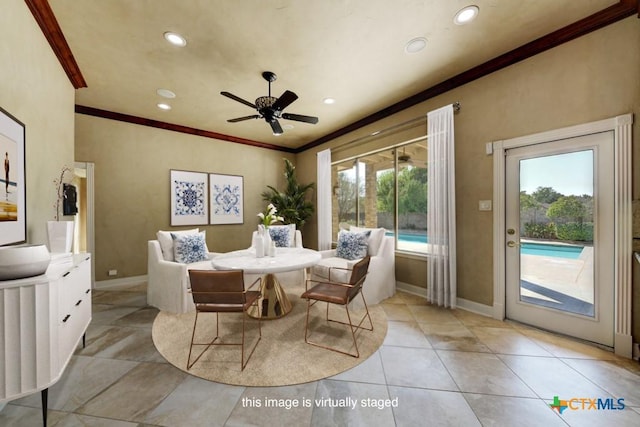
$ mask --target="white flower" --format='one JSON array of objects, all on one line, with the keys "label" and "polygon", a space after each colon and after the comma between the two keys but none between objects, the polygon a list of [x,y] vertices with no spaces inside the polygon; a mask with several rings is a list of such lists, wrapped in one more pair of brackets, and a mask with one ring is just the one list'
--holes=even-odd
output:
[{"label": "white flower", "polygon": [[256,215],[262,219],[264,219],[265,216],[264,215],[262,212],[261,212]]}]

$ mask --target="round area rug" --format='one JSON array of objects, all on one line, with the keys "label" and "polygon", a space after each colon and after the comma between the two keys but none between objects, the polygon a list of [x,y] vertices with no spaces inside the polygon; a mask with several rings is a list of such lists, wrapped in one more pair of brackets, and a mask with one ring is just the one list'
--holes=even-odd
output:
[{"label": "round area rug", "polygon": [[[262,321],[262,337],[245,369],[241,370],[240,362],[241,346],[211,346],[190,369],[186,369],[195,312],[183,314],[159,313],[153,323],[152,334],[154,345],[167,361],[181,370],[198,377],[227,384],[247,386],[280,386],[304,383],[322,379],[341,373],[363,362],[381,346],[387,331],[387,317],[379,305],[368,307],[373,324],[373,331],[357,330],[356,335],[360,357],[356,358],[307,344],[304,340],[305,321],[307,302],[298,297],[303,293],[303,288],[290,288],[288,294],[293,306],[291,312],[281,318]],[[354,352],[353,343],[348,326],[325,321],[326,303],[318,303],[312,307],[310,315],[310,340],[329,346],[338,346],[342,351]],[[241,318],[239,313],[221,313],[219,317],[221,342],[241,342]],[[195,342],[210,342],[215,335],[215,314],[201,313],[198,318]],[[245,359],[258,337],[257,319],[246,318]],[[330,319],[347,320],[344,307],[332,305],[330,309]],[[357,322],[363,316],[364,310],[350,310],[352,321]],[[194,346],[191,360],[198,356],[207,346]],[[369,326],[366,318],[362,326]]]}]

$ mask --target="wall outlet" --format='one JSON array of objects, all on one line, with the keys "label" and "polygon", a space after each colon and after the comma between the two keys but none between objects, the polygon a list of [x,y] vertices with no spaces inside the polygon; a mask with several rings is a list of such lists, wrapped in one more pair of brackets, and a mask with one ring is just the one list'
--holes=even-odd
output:
[{"label": "wall outlet", "polygon": [[113,269],[108,271],[108,276],[117,276],[118,273],[117,270]]},{"label": "wall outlet", "polygon": [[480,200],[479,203],[479,210],[482,211],[491,211],[492,209],[492,201],[490,200]]}]

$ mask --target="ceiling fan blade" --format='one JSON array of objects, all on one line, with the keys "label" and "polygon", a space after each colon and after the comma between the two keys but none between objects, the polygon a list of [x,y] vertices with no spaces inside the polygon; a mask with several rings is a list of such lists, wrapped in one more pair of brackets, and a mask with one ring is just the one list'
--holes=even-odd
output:
[{"label": "ceiling fan blade", "polygon": [[272,106],[273,109],[281,111],[285,109],[289,105],[299,97],[293,92],[287,90],[278,98]]},{"label": "ceiling fan blade", "polygon": [[256,109],[256,106],[252,103],[241,98],[228,92],[224,91],[221,92],[221,96],[222,95],[253,108]]},{"label": "ceiling fan blade", "polygon": [[281,135],[283,132],[283,130],[277,119],[270,122],[269,123],[272,129],[274,135]]},{"label": "ceiling fan blade", "polygon": [[227,121],[233,123],[248,120],[253,119],[257,119],[261,117],[262,116],[256,115],[250,115],[252,116],[247,116],[231,119],[227,120]]},{"label": "ceiling fan blade", "polygon": [[318,119],[317,117],[288,113],[284,113],[280,116],[284,119],[298,121],[307,123],[316,124],[318,123]]}]

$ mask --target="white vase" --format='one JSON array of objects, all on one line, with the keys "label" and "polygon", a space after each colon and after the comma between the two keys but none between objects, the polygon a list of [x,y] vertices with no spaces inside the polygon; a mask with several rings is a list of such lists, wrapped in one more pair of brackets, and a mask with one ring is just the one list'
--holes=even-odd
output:
[{"label": "white vase", "polygon": [[271,239],[269,231],[267,227],[264,227],[264,238],[263,236],[264,252],[265,256],[270,256],[271,247],[272,239]]},{"label": "white vase", "polygon": [[264,247],[262,235],[258,232],[259,233],[255,233],[255,235],[253,239],[252,245],[255,250],[256,256],[256,258],[260,258],[264,257]]},{"label": "white vase", "polygon": [[48,221],[47,226],[49,249],[50,253],[70,253],[72,248],[74,229],[74,221]]}]

